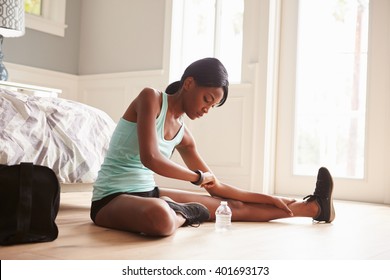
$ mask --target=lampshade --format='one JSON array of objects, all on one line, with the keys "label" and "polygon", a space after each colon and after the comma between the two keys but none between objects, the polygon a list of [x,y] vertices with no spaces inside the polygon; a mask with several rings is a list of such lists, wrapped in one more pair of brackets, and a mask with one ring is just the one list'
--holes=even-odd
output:
[{"label": "lampshade", "polygon": [[25,31],[25,25],[24,20],[25,22],[24,11],[24,0],[0,0],[0,34],[4,37],[18,37],[23,35]]},{"label": "lampshade", "polygon": [[5,67],[3,63],[3,58],[2,45],[4,37],[18,37],[24,35],[25,30],[24,17],[24,0],[0,0],[0,81],[7,81],[8,77],[8,72]]}]

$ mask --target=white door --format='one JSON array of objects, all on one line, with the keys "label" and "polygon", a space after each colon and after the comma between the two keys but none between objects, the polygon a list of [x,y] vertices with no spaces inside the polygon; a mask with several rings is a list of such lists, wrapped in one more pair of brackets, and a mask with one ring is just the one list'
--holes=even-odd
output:
[{"label": "white door", "polygon": [[278,117],[275,189],[276,194],[305,195],[313,192],[318,168],[326,165],[334,177],[335,185],[334,195],[336,199],[355,200],[371,202],[390,203],[390,78],[390,0],[290,0],[282,2],[281,48],[280,59]]}]

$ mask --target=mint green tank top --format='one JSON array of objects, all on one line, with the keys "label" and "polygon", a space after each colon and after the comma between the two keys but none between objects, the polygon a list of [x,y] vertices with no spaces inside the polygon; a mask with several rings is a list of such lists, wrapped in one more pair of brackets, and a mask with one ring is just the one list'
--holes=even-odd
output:
[{"label": "mint green tank top", "polygon": [[[139,146],[137,128],[137,124],[121,118],[118,123],[116,128],[113,133],[107,153],[98,175],[96,182],[94,183],[92,201],[96,201],[114,193],[121,192],[138,192],[151,191],[156,185],[154,178],[154,172],[143,165],[140,159]],[[181,142],[184,135],[184,124],[183,121],[181,127],[175,137],[171,140],[164,139],[164,127],[166,115],[168,107],[167,93],[162,93],[162,104],[161,111],[156,121],[156,127],[158,140],[159,150],[165,157],[170,158],[176,146]]]}]

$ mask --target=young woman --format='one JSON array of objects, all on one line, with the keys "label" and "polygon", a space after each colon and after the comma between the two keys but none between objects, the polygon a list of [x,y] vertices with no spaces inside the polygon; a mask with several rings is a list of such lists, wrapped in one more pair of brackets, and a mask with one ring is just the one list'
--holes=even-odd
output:
[{"label": "young woman", "polygon": [[[221,182],[215,176],[199,154],[193,137],[182,120],[183,115],[187,115],[191,120],[201,117],[213,108],[223,105],[228,95],[228,74],[221,62],[214,58],[207,58],[196,61],[188,66],[180,80],[168,86],[165,93],[151,88],[144,88],[129,106],[114,131],[106,157],[94,185],[91,209],[91,219],[99,226],[157,236],[167,236],[173,234],[177,228],[215,219],[214,213],[221,200],[228,200],[233,213],[232,219],[236,221],[256,221],[260,222],[289,217],[309,217],[315,220],[330,223],[335,217],[332,198],[333,184],[331,175],[326,168],[320,168],[314,193],[306,197],[301,201],[246,191]],[[158,188],[154,180],[154,173],[167,177],[190,182],[206,189],[208,194],[202,194]],[[174,148],[179,152],[187,168],[181,166],[170,160]]]}]

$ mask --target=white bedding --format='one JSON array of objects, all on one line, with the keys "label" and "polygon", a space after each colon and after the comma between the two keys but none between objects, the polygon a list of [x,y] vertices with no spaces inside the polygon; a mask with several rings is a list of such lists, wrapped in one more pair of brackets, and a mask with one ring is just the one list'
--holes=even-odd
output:
[{"label": "white bedding", "polygon": [[39,165],[47,166],[53,169],[61,183],[92,183],[96,178],[108,147],[110,139],[116,123],[104,112],[95,108],[76,102],[59,98],[40,97],[30,96],[6,90],[0,89],[0,163],[10,165],[22,162],[32,162]]}]

